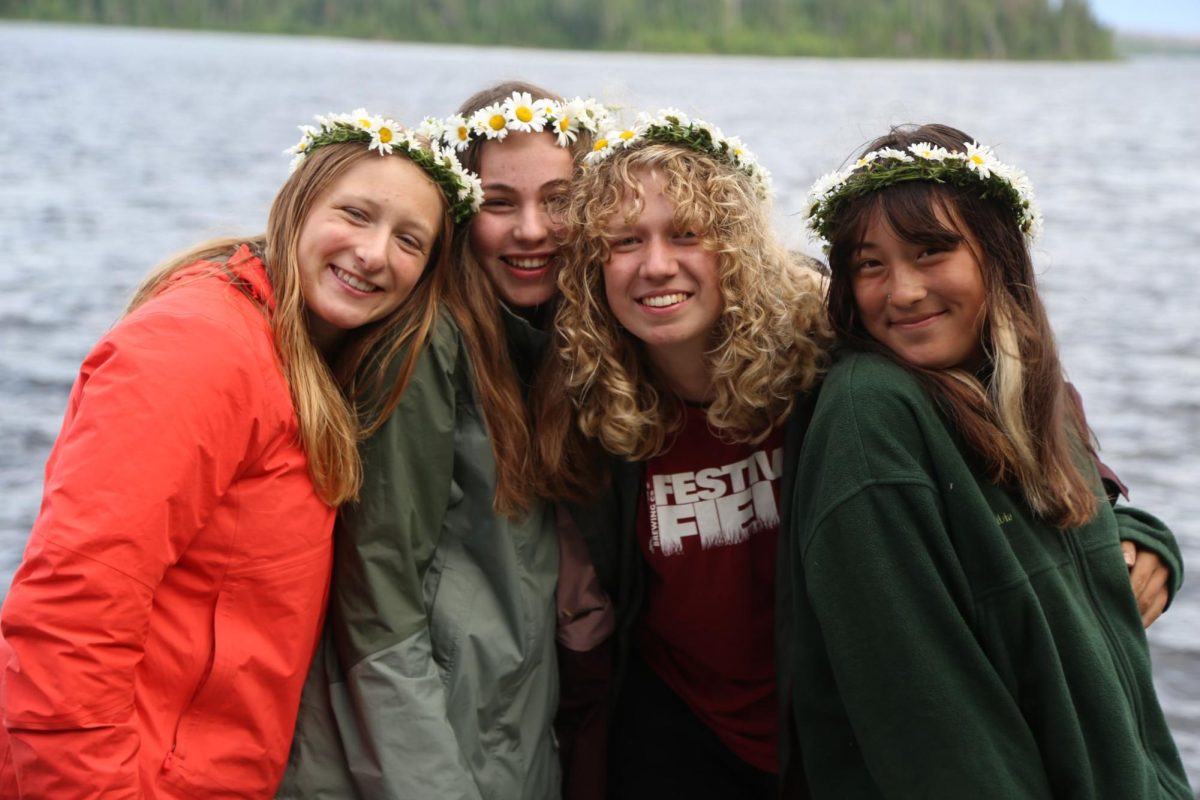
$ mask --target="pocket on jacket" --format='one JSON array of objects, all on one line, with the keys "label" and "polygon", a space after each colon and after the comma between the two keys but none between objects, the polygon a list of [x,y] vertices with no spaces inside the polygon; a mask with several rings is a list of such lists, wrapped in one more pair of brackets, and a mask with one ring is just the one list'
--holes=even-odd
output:
[{"label": "pocket on jacket", "polygon": [[274,564],[230,569],[213,610],[213,646],[211,667],[177,721],[173,748],[164,761],[163,781],[215,796],[235,786],[240,793],[269,792],[280,777],[286,761],[300,695],[320,629],[327,598],[331,563],[328,548],[319,548]]}]

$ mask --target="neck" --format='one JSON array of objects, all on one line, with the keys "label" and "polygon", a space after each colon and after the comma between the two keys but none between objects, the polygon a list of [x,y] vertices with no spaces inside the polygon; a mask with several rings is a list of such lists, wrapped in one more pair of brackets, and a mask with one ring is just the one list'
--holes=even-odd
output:
[{"label": "neck", "polygon": [[659,348],[653,349],[647,348],[649,359],[670,389],[686,402],[697,404],[705,404],[711,401],[713,393],[711,373],[702,349],[681,345],[674,348],[665,349]]},{"label": "neck", "polygon": [[345,340],[345,331],[319,318],[311,313],[307,313],[308,329],[313,342],[327,362],[332,363],[336,354]]}]

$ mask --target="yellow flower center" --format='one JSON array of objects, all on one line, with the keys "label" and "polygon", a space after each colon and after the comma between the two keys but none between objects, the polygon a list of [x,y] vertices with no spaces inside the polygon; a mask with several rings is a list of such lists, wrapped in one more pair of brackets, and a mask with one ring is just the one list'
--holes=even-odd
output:
[{"label": "yellow flower center", "polygon": [[568,118],[564,118],[558,121],[558,127],[560,131],[564,132],[568,132],[570,129],[570,121]]},{"label": "yellow flower center", "polygon": [[530,122],[533,118],[533,112],[529,107],[521,106],[516,109],[515,114],[518,120],[524,123]]},{"label": "yellow flower center", "polygon": [[365,129],[369,129],[372,127],[372,123],[370,119],[366,118],[363,118],[359,120],[360,127]]},{"label": "yellow flower center", "polygon": [[597,152],[603,150],[607,148],[609,144],[608,139],[602,138],[598,139],[594,145],[593,150]]},{"label": "yellow flower center", "polygon": [[634,131],[630,130],[623,130],[619,135],[620,139],[627,141],[633,138],[635,135]]},{"label": "yellow flower center", "polygon": [[457,127],[457,137],[459,141],[467,141],[469,137],[469,129],[466,125]]},{"label": "yellow flower center", "polygon": [[393,138],[393,133],[391,129],[387,127],[381,127],[379,131],[379,139],[382,143],[386,144],[391,142]]},{"label": "yellow flower center", "polygon": [[985,163],[983,157],[978,154],[973,154],[970,156],[970,160],[977,165],[981,165]]},{"label": "yellow flower center", "polygon": [[503,114],[493,114],[488,121],[488,125],[493,131],[498,131],[506,127],[506,120]]}]

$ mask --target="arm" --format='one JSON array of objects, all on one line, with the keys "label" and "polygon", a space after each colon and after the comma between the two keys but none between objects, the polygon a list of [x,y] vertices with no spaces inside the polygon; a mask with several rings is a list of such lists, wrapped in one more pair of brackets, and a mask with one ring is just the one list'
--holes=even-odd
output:
[{"label": "arm", "polygon": [[563,772],[563,794],[570,800],[605,797],[609,698],[611,689],[613,649],[611,639],[615,624],[615,613],[608,596],[601,586],[582,534],[566,508],[558,505],[556,512],[560,546],[560,573],[557,595],[559,613],[558,648],[560,683],[560,700],[555,726]]},{"label": "arm", "polygon": [[[1177,546],[1171,533],[1162,525],[1154,532],[1140,530],[1135,524],[1121,527],[1122,552],[1130,572],[1130,581],[1144,624],[1147,629],[1169,605],[1182,580],[1182,564]],[[1122,513],[1116,504],[1120,497],[1129,498],[1129,490],[1112,469],[1102,462],[1096,449],[1089,446],[1089,451],[1099,472],[1101,482],[1119,517]],[[1088,427],[1081,396],[1072,384],[1065,383],[1066,390],[1085,427]]]},{"label": "arm", "polygon": [[1125,560],[1130,569],[1131,584],[1145,628],[1149,626],[1167,607],[1182,586],[1183,576],[1183,562],[1179,547],[1173,535],[1165,525],[1150,514],[1128,506],[1116,506],[1114,510],[1117,520]]},{"label": "arm", "polygon": [[149,307],[121,322],[88,356],[72,392],[65,421],[47,466],[44,502],[3,610],[3,636],[12,650],[4,677],[3,705],[12,745],[14,765],[24,797],[141,797],[138,775],[139,737],[134,701],[134,673],[143,653],[156,587],[205,523],[239,468],[262,397],[256,364],[241,364],[227,354],[248,348],[226,322],[193,315],[162,314]]},{"label": "arm", "polygon": [[457,352],[457,339],[444,318],[440,320],[433,340],[418,361],[407,390],[389,421],[364,446],[364,484],[359,502],[345,508],[337,534],[331,627],[344,679],[344,702],[334,704],[350,774],[360,796],[374,798],[480,798],[447,717],[447,698],[433,650],[424,597],[425,576],[434,557],[445,513],[459,489],[453,483],[455,414],[458,398],[454,371],[463,355]]}]

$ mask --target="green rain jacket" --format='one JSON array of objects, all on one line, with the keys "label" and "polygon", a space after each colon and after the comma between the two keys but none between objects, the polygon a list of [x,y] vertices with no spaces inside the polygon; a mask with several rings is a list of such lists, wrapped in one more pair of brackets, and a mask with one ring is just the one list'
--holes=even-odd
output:
[{"label": "green rain jacket", "polygon": [[[360,501],[343,509],[336,534],[335,569],[327,633],[305,689],[287,773],[279,798],[401,800],[554,800],[560,793],[560,771],[551,727],[559,693],[555,652],[555,593],[559,553],[552,513],[541,505],[517,523],[492,512],[496,465],[465,348],[454,322],[444,312],[395,413],[363,447],[365,479]],[[540,336],[516,317],[509,319],[509,340],[527,362]]]},{"label": "green rain jacket", "polygon": [[1037,518],[1021,497],[986,480],[911,373],[883,357],[859,353],[844,355],[827,376],[801,455],[796,481],[792,534],[782,557],[789,561],[794,610],[790,683],[805,769],[814,800],[884,798],[1143,800],[1193,797],[1153,688],[1147,643],[1118,543],[1121,537],[1156,551],[1173,571],[1172,595],[1182,579],[1182,563],[1171,532],[1149,514],[1097,500],[1097,516],[1083,527],[1063,531]]}]

